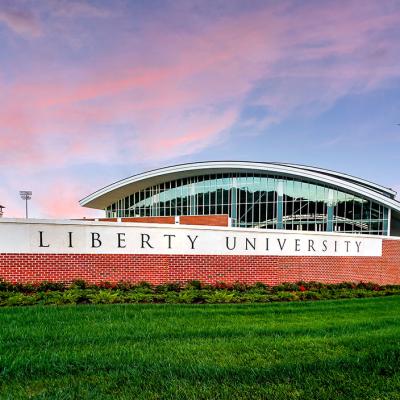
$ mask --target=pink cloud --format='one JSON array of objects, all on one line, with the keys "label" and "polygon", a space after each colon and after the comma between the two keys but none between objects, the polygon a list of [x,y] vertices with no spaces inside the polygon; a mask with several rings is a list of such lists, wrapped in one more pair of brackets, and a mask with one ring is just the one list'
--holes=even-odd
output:
[{"label": "pink cloud", "polygon": [[[392,32],[398,28],[399,9],[382,8],[380,3],[370,1],[360,7],[358,2],[305,5],[298,10],[288,1],[256,11],[246,11],[200,24],[183,34],[156,20],[142,28],[139,39],[115,28],[115,46],[94,54],[82,63],[66,60],[62,67],[55,68],[52,62],[53,52],[40,49],[40,68],[21,74],[11,82],[0,74],[0,148],[3,153],[0,163],[1,167],[34,172],[51,167],[85,163],[118,164],[165,159],[198,152],[228,138],[230,131],[238,122],[253,132],[283,120],[293,113],[316,114],[330,107],[340,98],[350,93],[361,93],[385,85],[387,80],[400,76],[400,43]],[[64,2],[53,14],[66,17],[102,17],[105,11],[86,3]],[[38,35],[41,31],[32,15],[4,17],[0,12],[0,19],[16,32],[22,34]],[[264,119],[240,121],[243,105],[263,105],[269,110]],[[63,205],[76,198],[54,200],[43,197],[43,201],[53,216],[75,211]],[[45,190],[58,196],[49,182]],[[71,194],[80,191],[70,181]]]},{"label": "pink cloud", "polygon": [[[16,147],[28,137],[38,145],[29,151],[40,155],[41,142],[68,142],[70,150],[87,149],[94,133],[98,136],[100,126],[105,140],[113,143],[113,137],[119,137],[115,125],[124,124],[132,127],[131,145],[140,146],[152,141],[169,141],[171,153],[198,151],[211,143],[210,136],[217,137],[237,120],[241,102],[260,81],[270,80],[270,88],[253,103],[267,105],[271,111],[268,121],[278,121],[299,107],[305,109],[312,104],[314,110],[328,107],[338,98],[352,91],[359,91],[376,86],[389,77],[399,75],[399,68],[390,58],[371,69],[365,67],[365,60],[347,59],[348,55],[360,53],[360,58],[374,36],[395,23],[396,15],[375,15],[375,8],[365,10],[361,18],[354,18],[355,7],[338,8],[327,11],[318,8],[302,11],[310,15],[277,15],[279,10],[271,9],[224,19],[216,26],[206,27],[200,33],[184,38],[171,34],[151,32],[147,33],[162,48],[166,43],[174,56],[167,55],[161,67],[141,66],[140,57],[117,54],[110,63],[109,57],[99,61],[95,75],[83,69],[80,79],[72,82],[59,74],[47,76],[23,78],[16,84],[9,86],[0,111],[3,132],[12,132],[12,137],[5,141],[4,147]],[[196,145],[185,139],[198,129],[208,131],[210,126],[218,127],[204,139],[200,136]],[[322,62],[331,57],[336,57],[326,67],[308,65],[309,62]],[[119,150],[118,145],[105,160],[119,158]],[[92,153],[86,155],[89,159],[103,155],[92,148]],[[71,161],[76,158],[76,150],[65,154]],[[229,114],[230,118],[219,118],[218,113]],[[210,118],[216,118],[215,124]]]},{"label": "pink cloud", "polygon": [[237,110],[231,109],[219,114],[209,110],[199,110],[195,113],[184,118],[178,117],[179,120],[172,118],[168,119],[168,126],[169,136],[165,137],[161,124],[159,127],[152,127],[152,134],[147,138],[143,136],[139,138],[136,143],[144,152],[145,157],[151,159],[166,159],[193,153],[205,147],[215,145],[222,140],[224,136],[228,135],[227,128],[233,125],[237,116]]},{"label": "pink cloud", "polygon": [[10,179],[3,179],[0,188],[0,204],[6,207],[4,211],[4,217],[12,218],[14,217],[25,218],[25,204],[19,195],[19,190],[31,190],[33,193],[32,198],[28,204],[30,217],[39,218],[73,218],[94,217],[103,215],[100,211],[80,207],[78,203],[80,199],[86,195],[90,190],[94,190],[101,185],[99,177],[94,178],[89,182],[83,178],[61,170],[45,171],[39,174],[32,173],[28,170],[23,171],[14,171]]},{"label": "pink cloud", "polygon": [[8,9],[4,8],[0,10],[0,22],[2,22],[9,28],[16,33],[23,36],[36,37],[40,36],[42,32],[39,22],[32,12],[26,10]]},{"label": "pink cloud", "polygon": [[61,0],[54,4],[53,5],[53,11],[57,16],[70,17],[85,17],[94,18],[101,17],[101,18],[110,16],[113,13],[104,8],[98,7],[94,5],[84,1],[69,1]]},{"label": "pink cloud", "polygon": [[102,213],[96,210],[87,209],[80,206],[78,202],[88,190],[87,185],[86,185],[75,178],[73,179],[66,179],[65,177],[61,177],[61,179],[54,179],[46,184],[45,190],[36,194],[35,199],[37,206],[37,214],[44,216],[47,218],[72,218],[95,217],[102,216]]}]

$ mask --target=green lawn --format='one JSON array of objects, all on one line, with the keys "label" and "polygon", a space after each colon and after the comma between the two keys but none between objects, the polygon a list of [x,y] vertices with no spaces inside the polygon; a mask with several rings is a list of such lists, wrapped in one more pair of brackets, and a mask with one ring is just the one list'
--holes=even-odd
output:
[{"label": "green lawn", "polygon": [[42,307],[0,308],[0,399],[34,398],[39,399],[291,399],[400,399],[400,296],[331,301],[245,305],[159,305],[155,304]]}]

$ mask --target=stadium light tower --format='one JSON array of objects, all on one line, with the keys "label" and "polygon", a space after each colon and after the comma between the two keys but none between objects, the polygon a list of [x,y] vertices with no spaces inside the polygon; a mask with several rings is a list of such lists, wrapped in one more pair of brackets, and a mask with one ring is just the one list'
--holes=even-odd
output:
[{"label": "stadium light tower", "polygon": [[32,191],[21,191],[19,192],[22,199],[25,200],[26,212],[26,218],[28,218],[28,200],[30,200],[32,196]]}]

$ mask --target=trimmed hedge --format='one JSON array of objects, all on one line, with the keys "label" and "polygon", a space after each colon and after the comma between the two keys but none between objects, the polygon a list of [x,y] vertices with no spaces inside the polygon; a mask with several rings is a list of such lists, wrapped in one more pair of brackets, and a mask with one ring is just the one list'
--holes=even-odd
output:
[{"label": "trimmed hedge", "polygon": [[316,282],[285,283],[275,286],[270,286],[260,283],[249,285],[240,282],[230,285],[220,282],[213,285],[203,284],[199,281],[190,281],[184,284],[178,282],[159,285],[152,285],[146,282],[135,284],[128,282],[119,282],[115,284],[105,282],[95,285],[79,280],[68,284],[57,282],[45,282],[29,284],[11,283],[0,279],[0,306],[45,305],[84,304],[141,303],[177,303],[196,304],[209,303],[213,304],[224,303],[264,303],[282,301],[299,301],[388,296],[400,294],[400,285],[387,285],[383,286],[373,283],[357,283],[345,282],[337,284],[327,284]]}]

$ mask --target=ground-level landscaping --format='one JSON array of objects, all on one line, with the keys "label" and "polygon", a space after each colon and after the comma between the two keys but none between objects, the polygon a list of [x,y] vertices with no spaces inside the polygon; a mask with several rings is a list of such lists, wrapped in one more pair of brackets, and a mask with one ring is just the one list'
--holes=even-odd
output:
[{"label": "ground-level landscaping", "polygon": [[199,281],[165,283],[160,285],[152,285],[146,282],[137,283],[125,282],[112,283],[104,282],[94,285],[81,280],[70,283],[54,282],[44,282],[29,284],[12,283],[0,280],[0,306],[51,305],[80,304],[150,303],[187,304],[250,303],[284,302],[371,297],[381,297],[395,295],[400,295],[400,285],[387,285],[383,286],[372,283],[361,282],[357,283],[347,282],[331,284],[312,282],[283,283],[276,286],[269,286],[262,283],[251,285],[238,282],[230,285],[220,282],[213,285],[204,284]]},{"label": "ground-level landscaping", "polygon": [[0,399],[34,398],[38,399],[270,399],[400,399],[400,296],[386,296],[377,298],[261,304],[193,304],[134,304],[13,307],[0,308]]}]

